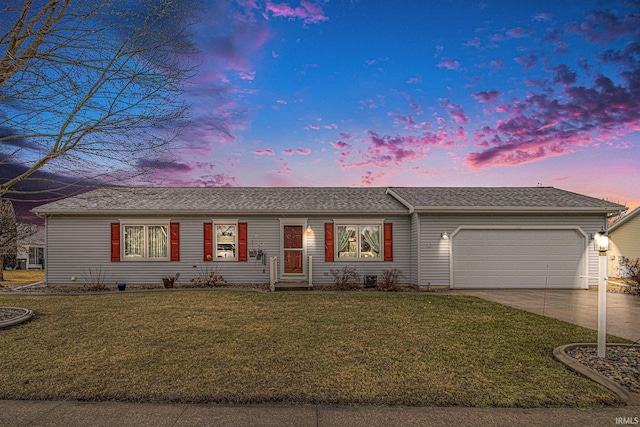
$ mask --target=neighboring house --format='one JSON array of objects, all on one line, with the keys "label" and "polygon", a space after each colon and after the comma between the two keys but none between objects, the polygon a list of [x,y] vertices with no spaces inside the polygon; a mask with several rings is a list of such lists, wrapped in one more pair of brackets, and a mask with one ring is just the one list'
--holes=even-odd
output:
[{"label": "neighboring house", "polygon": [[469,288],[584,288],[597,283],[598,255],[593,248],[592,236],[606,224],[608,217],[627,209],[622,205],[550,187],[516,188],[426,188],[415,187],[363,188],[117,188],[101,189],[44,205],[33,210],[46,221],[46,281],[50,284],[69,284],[72,276],[81,282],[90,270],[106,272],[109,283],[161,284],[161,278],[179,273],[182,283],[208,269],[222,275],[230,283],[242,284],[288,281],[301,281],[322,284],[333,283],[332,270],[352,265],[363,275],[380,275],[383,270],[397,269],[403,274],[402,282],[426,287]]},{"label": "neighboring house", "polygon": [[608,267],[610,277],[625,277],[626,275],[622,264],[625,259],[634,260],[640,258],[640,206],[616,222],[609,227],[610,245]]},{"label": "neighboring house", "polygon": [[17,243],[17,257],[16,268],[25,270],[32,269],[44,269],[45,251],[45,229],[35,227],[26,227],[25,237],[20,238]]}]

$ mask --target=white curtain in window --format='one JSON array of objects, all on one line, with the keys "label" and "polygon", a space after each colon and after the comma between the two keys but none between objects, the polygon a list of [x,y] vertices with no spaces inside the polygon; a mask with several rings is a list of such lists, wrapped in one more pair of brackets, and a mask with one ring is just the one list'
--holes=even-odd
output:
[{"label": "white curtain in window", "polygon": [[143,257],[144,255],[143,251],[144,247],[144,226],[124,226],[124,255],[128,257]]},{"label": "white curtain in window", "polygon": [[349,250],[349,239],[355,237],[356,233],[356,226],[337,226],[338,244],[338,256],[349,256],[346,254]]},{"label": "white curtain in window", "polygon": [[168,231],[166,226],[148,226],[148,257],[153,258],[164,258],[168,256]]},{"label": "white curtain in window", "polygon": [[[380,255],[380,226],[361,226],[361,235],[364,242],[368,243],[369,246],[372,253],[376,256]],[[361,251],[362,249],[363,243],[361,243]]]}]

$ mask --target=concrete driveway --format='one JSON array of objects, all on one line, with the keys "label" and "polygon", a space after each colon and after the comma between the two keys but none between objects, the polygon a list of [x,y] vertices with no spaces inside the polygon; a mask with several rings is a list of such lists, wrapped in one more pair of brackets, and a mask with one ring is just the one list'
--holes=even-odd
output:
[{"label": "concrete driveway", "polygon": [[[512,289],[506,290],[491,289],[487,290],[451,290],[450,295],[471,295],[534,313],[558,319],[592,329],[597,330],[597,310],[598,304],[597,291],[587,290],[570,290]],[[608,334],[635,341],[640,339],[640,297],[627,294],[607,293],[607,324],[606,329]]]}]

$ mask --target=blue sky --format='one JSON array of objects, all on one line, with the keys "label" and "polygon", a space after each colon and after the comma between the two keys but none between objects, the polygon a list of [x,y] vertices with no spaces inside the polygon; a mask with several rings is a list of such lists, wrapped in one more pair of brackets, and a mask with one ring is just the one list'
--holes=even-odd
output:
[{"label": "blue sky", "polygon": [[152,178],[153,185],[310,186],[524,186],[549,185],[633,206],[640,205],[640,1],[379,1],[352,0],[308,1],[209,0],[196,32],[199,54],[197,75],[190,82],[187,99],[192,105],[192,124],[174,145],[173,156]]}]

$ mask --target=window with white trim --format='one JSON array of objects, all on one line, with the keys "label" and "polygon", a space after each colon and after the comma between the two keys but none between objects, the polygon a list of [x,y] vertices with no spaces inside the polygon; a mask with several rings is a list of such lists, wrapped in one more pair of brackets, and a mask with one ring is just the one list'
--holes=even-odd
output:
[{"label": "window with white trim", "polygon": [[337,224],[335,227],[335,241],[337,257],[338,260],[352,260],[356,259],[369,260],[381,260],[383,244],[382,235],[382,224]]},{"label": "window with white trim", "polygon": [[122,224],[123,246],[123,258],[131,260],[136,259],[165,260],[169,260],[169,224]]},{"label": "window with white trim", "polygon": [[238,243],[237,222],[232,223],[214,223],[213,238],[214,236],[214,259],[220,261],[237,261],[238,259],[237,253]]}]

